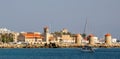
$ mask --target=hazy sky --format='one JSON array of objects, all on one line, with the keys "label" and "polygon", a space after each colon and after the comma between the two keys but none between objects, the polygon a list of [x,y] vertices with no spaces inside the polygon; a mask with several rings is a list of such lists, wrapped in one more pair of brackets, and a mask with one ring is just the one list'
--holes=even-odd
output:
[{"label": "hazy sky", "polygon": [[48,26],[50,27],[51,32],[58,31],[59,31],[63,28],[67,28],[70,32],[75,33],[83,33],[84,28],[85,24],[86,16],[88,20],[87,30],[86,31],[88,34],[91,33],[95,34],[97,36],[103,37],[105,33],[110,33],[115,37],[119,38],[120,34],[120,0],[0,0],[0,27],[5,27],[11,30],[20,32],[23,31],[36,31],[43,32],[43,27],[47,25]]}]

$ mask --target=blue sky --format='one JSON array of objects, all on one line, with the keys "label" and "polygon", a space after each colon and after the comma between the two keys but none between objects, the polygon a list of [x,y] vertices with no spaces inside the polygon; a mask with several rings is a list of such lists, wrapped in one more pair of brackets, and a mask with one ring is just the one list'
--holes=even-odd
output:
[{"label": "blue sky", "polygon": [[86,18],[87,16],[88,22],[87,29],[86,31],[88,34],[91,33],[95,34],[96,36],[103,37],[105,33],[110,33],[115,37],[119,38],[120,34],[120,14],[120,0],[0,0],[0,27],[6,27],[14,31],[19,31],[17,32],[24,31],[36,31],[43,32],[43,27],[47,25],[48,26],[50,27],[51,32],[58,31],[59,31],[63,28],[67,28],[70,32],[75,33],[83,33]]}]

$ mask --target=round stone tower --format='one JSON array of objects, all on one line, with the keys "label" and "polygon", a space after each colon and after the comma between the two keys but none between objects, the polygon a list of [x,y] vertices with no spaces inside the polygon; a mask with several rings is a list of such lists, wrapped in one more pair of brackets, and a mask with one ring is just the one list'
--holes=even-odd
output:
[{"label": "round stone tower", "polygon": [[82,36],[79,34],[77,34],[76,37],[76,44],[80,46],[82,43]]},{"label": "round stone tower", "polygon": [[95,45],[95,41],[94,36],[95,35],[91,34],[88,36],[89,44],[91,45]]},{"label": "round stone tower", "polygon": [[110,33],[107,33],[105,36],[105,42],[107,45],[111,45],[112,43],[111,39],[112,41],[112,37]]}]

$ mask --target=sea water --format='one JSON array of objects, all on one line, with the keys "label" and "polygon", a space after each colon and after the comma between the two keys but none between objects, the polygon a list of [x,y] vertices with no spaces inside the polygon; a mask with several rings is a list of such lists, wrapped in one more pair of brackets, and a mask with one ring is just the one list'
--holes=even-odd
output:
[{"label": "sea water", "polygon": [[12,48],[14,49],[10,48],[1,48],[0,51],[0,59],[120,59],[120,48],[101,48],[95,49],[95,52],[82,52],[80,48]]}]

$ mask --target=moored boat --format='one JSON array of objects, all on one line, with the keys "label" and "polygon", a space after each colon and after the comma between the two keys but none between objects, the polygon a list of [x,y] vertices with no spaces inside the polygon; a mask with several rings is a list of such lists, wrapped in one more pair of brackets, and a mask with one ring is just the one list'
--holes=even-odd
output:
[{"label": "moored boat", "polygon": [[81,51],[84,52],[96,52],[93,50],[95,49],[89,46],[84,46],[86,47],[81,48]]}]

